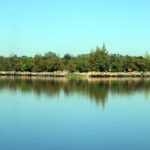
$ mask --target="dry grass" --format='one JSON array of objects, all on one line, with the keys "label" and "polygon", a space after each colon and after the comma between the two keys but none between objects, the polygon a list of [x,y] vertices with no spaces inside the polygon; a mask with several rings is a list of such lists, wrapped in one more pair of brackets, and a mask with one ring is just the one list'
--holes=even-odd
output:
[{"label": "dry grass", "polygon": [[145,73],[141,72],[96,72],[80,73],[76,72],[74,73],[70,73],[66,71],[47,72],[19,72],[11,71],[5,72],[7,71],[1,71],[0,74],[0,76],[24,76],[31,77],[29,76],[36,77],[57,77],[62,78],[60,77],[73,78],[79,78],[83,79],[94,78],[137,78],[146,77],[150,77],[150,72],[143,72]]}]

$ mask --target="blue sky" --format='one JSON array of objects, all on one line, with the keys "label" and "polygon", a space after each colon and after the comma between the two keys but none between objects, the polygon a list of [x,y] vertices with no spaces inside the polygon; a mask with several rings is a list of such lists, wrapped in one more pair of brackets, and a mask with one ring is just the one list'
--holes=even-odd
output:
[{"label": "blue sky", "polygon": [[0,0],[0,55],[8,55],[12,54],[25,55],[32,55],[39,53],[43,54],[48,51],[53,51],[62,55],[66,53],[76,54],[87,53],[98,45],[102,45],[104,41],[110,53],[117,53],[133,55],[143,55],[147,50],[150,54],[150,1],[146,0],[98,0]]}]

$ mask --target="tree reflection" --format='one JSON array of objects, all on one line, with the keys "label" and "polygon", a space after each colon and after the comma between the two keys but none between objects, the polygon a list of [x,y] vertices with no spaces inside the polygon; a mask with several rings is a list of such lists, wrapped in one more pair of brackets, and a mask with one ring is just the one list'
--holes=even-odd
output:
[{"label": "tree reflection", "polygon": [[112,80],[108,79],[94,80],[76,80],[78,81],[72,80],[69,81],[65,79],[60,79],[54,80],[56,79],[42,78],[22,78],[16,77],[18,78],[12,77],[13,78],[7,77],[1,77],[0,80],[0,90],[7,89],[8,89],[15,92],[18,90],[25,93],[32,92],[36,93],[38,95],[45,94],[50,97],[52,96],[59,95],[62,90],[66,96],[68,96],[77,93],[88,97],[97,104],[100,104],[105,105],[106,99],[107,101],[108,94],[112,94],[127,95],[133,94],[135,92],[144,92],[147,96],[150,91],[150,81],[149,79],[145,80],[139,79],[120,79]]}]

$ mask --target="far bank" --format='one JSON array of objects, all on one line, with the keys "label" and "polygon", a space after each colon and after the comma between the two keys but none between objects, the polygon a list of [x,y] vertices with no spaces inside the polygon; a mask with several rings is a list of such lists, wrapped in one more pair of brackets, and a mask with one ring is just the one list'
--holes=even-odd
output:
[{"label": "far bank", "polygon": [[79,79],[96,78],[129,78],[127,77],[134,78],[149,78],[150,76],[150,72],[89,72],[83,73],[75,72],[71,73],[66,71],[47,72],[24,72],[8,71],[0,71],[0,76],[32,76],[49,77],[53,77],[51,78],[55,77],[58,78],[64,77],[70,79]]}]

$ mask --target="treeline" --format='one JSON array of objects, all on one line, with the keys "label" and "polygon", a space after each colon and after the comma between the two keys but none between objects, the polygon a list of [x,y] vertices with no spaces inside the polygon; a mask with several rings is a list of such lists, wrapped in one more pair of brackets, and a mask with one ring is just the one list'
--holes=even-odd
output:
[{"label": "treeline", "polygon": [[132,71],[150,71],[150,56],[148,53],[143,56],[127,56],[129,55],[124,56],[119,54],[109,54],[104,44],[101,48],[97,47],[88,54],[84,54],[76,56],[73,56],[69,54],[66,54],[62,57],[53,52],[49,52],[47,53],[43,56],[38,54],[33,57],[22,56],[20,57],[16,55],[15,55],[8,57],[0,56],[0,71],[20,71],[27,72],[25,71],[32,72],[46,72],[63,71],[65,70],[71,72],[76,72],[76,71],[80,72],[99,71],[104,72],[108,71],[115,72],[122,72],[127,71],[125,72]]}]

